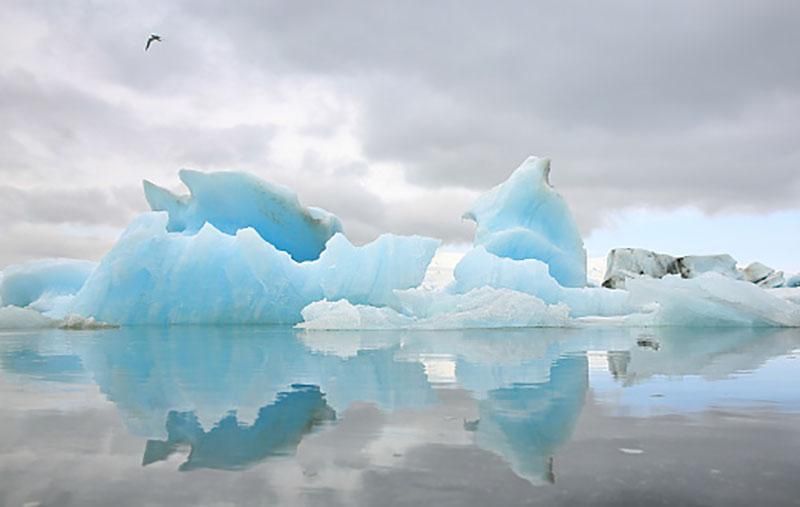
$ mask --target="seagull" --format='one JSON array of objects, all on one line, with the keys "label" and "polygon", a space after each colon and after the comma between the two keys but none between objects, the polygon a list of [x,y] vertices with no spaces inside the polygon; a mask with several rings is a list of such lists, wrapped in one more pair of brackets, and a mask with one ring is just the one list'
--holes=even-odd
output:
[{"label": "seagull", "polygon": [[160,35],[155,34],[151,34],[147,41],[145,48],[145,51],[147,51],[153,41],[158,41],[160,42],[162,40]]}]

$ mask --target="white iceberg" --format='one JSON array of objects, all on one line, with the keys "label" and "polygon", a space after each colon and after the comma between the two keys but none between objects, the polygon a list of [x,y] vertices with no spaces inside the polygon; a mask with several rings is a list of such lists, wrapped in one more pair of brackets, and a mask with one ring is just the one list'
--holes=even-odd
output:
[{"label": "white iceberg", "polygon": [[395,292],[393,304],[386,307],[351,304],[345,301],[318,301],[302,310],[304,321],[297,326],[308,329],[347,330],[352,329],[430,329],[607,326],[677,327],[721,327],[800,326],[800,309],[792,289],[776,289],[766,291],[753,284],[711,271],[690,280],[674,275],[658,279],[641,277],[628,280],[628,290],[612,290],[600,288],[564,288],[550,277],[544,264],[533,259],[520,261],[494,256],[478,246],[467,254],[455,270],[455,282],[445,290],[413,289]]},{"label": "white iceberg", "polygon": [[776,288],[768,289],[769,293],[798,305],[800,305],[800,286],[794,287],[785,286]]},{"label": "white iceberg", "polygon": [[[570,324],[569,309],[564,305],[547,305],[539,298],[512,290],[481,287],[464,294],[451,294],[441,291],[432,292],[420,291],[397,291],[396,295],[408,305],[418,309],[417,315],[405,315],[390,307],[377,307],[366,305],[354,305],[344,300],[314,302],[302,310],[303,322],[296,326],[304,329],[339,330],[432,329],[460,329],[538,327],[564,327]],[[416,301],[409,305],[410,299]]]},{"label": "white iceberg", "polygon": [[669,275],[661,280],[642,278],[628,280],[627,285],[632,303],[651,308],[655,305],[653,313],[646,316],[632,316],[632,324],[660,326],[691,326],[708,327],[731,326],[784,326],[795,327],[800,326],[800,306],[747,282],[735,280],[715,272],[710,272],[696,278],[684,279]]},{"label": "white iceberg", "polygon": [[56,328],[74,330],[103,329],[117,327],[98,321],[91,317],[87,318],[77,315],[67,315],[62,318],[50,316],[39,311],[28,307],[23,308],[17,306],[9,305],[0,308],[0,330],[4,331],[11,330],[45,329]]},{"label": "white iceberg", "polygon": [[737,268],[736,260],[728,254],[720,254],[716,255],[692,255],[680,257],[676,259],[677,269],[680,275],[684,278],[694,278],[703,274],[713,272],[734,279],[741,279],[742,275]]},{"label": "white iceberg", "polygon": [[774,269],[759,262],[753,262],[744,269],[742,273],[744,279],[761,287],[768,288],[774,288],[784,286],[785,282],[783,272],[774,270]]},{"label": "white iceberg", "polygon": [[190,196],[178,196],[148,181],[144,181],[145,196],[153,211],[165,211],[169,214],[168,231],[196,233],[207,223],[225,233],[232,235],[242,229],[251,227],[265,240],[280,250],[288,252],[295,261],[312,260],[318,258],[329,238],[342,230],[341,222],[336,216],[323,209],[302,206],[295,193],[286,187],[266,182],[249,174],[238,172],[219,172],[205,173],[182,169],[178,176],[191,192]]},{"label": "white iceberg", "polygon": [[529,157],[507,180],[480,197],[462,217],[475,221],[477,226],[474,244],[484,246],[487,251],[499,256],[517,260],[528,259],[538,259],[546,264],[552,277],[565,287],[584,287],[586,283],[586,254],[577,225],[565,201],[549,184],[550,160],[546,158]]},{"label": "white iceberg", "polygon": [[711,272],[717,273],[736,280],[744,280],[764,288],[775,288],[785,285],[783,271],[777,271],[759,262],[753,262],[743,269],[738,268],[736,260],[728,254],[710,255],[692,255],[677,257],[636,248],[617,248],[611,250],[607,258],[607,266],[602,287],[617,289],[625,288],[627,279],[640,277],[661,278],[668,275],[677,274],[684,278],[693,278]]},{"label": "white iceberg", "polygon": [[499,257],[488,252],[482,247],[476,247],[466,254],[455,268],[454,275],[455,280],[449,289],[456,293],[465,293],[474,289],[485,286],[510,289],[535,296],[549,304],[564,303],[569,307],[571,316],[578,317],[591,315],[610,316],[628,314],[636,309],[628,304],[627,293],[599,288],[570,288],[561,286],[549,273],[548,266],[541,261],[533,259],[517,260]]},{"label": "white iceberg", "polygon": [[335,299],[346,298],[355,303],[381,305],[390,301],[393,289],[405,289],[419,285],[439,242],[431,238],[384,235],[367,245],[355,248],[341,233],[330,239],[327,247],[316,261],[298,262],[266,241],[252,228],[239,229],[234,235],[223,233],[207,222],[195,235],[167,231],[167,214],[153,212],[142,215],[133,222],[86,282],[73,301],[71,312],[114,324],[292,324],[300,321],[300,310],[310,303],[324,298]]},{"label": "white iceberg", "polygon": [[59,326],[59,321],[55,319],[50,318],[35,310],[11,305],[0,307],[0,330],[12,330],[33,329],[54,328]]},{"label": "white iceberg", "polygon": [[639,276],[647,276],[653,278],[661,278],[669,274],[678,274],[678,268],[676,264],[676,258],[670,255],[662,254],[639,248],[615,248],[609,252],[606,263],[606,272],[602,284],[603,288],[620,289],[625,288],[625,280]]}]

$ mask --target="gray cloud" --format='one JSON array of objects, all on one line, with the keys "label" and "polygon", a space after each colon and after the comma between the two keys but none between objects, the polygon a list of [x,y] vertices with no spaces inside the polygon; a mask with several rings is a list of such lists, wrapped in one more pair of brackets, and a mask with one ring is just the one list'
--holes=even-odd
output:
[{"label": "gray cloud", "polygon": [[126,188],[118,188],[111,191],[104,189],[87,187],[72,189],[59,188],[23,189],[0,184],[0,199],[4,204],[0,209],[0,223],[27,222],[37,223],[102,225],[123,226],[130,221],[134,212],[142,209],[144,201],[132,197],[141,193],[140,189]]},{"label": "gray cloud", "polygon": [[[795,137],[800,128],[800,33],[794,28],[800,5],[790,1],[683,1],[657,4],[626,1],[601,4],[576,0],[554,3],[505,2],[501,5],[472,2],[340,2],[314,5],[280,2],[244,1],[232,6],[210,1],[169,3],[124,2],[96,5],[11,2],[0,25],[0,43],[10,43],[0,66],[0,171],[5,201],[15,203],[16,211],[4,211],[5,220],[47,224],[63,221],[119,225],[144,204],[134,191],[142,177],[169,184],[180,166],[204,170],[242,169],[295,188],[305,204],[323,206],[340,215],[354,241],[364,242],[385,231],[434,235],[450,241],[470,240],[472,229],[458,218],[476,192],[501,182],[529,153],[553,157],[553,182],[569,201],[585,233],[601,224],[606,213],[627,206],[697,206],[707,211],[796,209],[800,186],[800,154]],[[298,166],[274,154],[286,130],[272,110],[259,109],[258,102],[267,96],[277,101],[301,85],[324,90],[334,97],[303,113],[297,132],[306,138],[291,150],[307,154]],[[417,197],[389,198],[393,190],[370,184],[367,176],[383,163],[394,164],[420,191]],[[332,143],[354,107],[352,129],[363,153],[340,161],[320,155],[317,143]],[[144,39],[150,31],[161,32],[165,41],[144,54]],[[14,258],[37,254],[4,240]]]},{"label": "gray cloud", "polygon": [[34,258],[62,257],[80,259],[99,260],[113,245],[118,235],[118,231],[102,230],[91,228],[67,228],[56,225],[43,223],[21,223],[0,225],[0,236],[2,240],[0,251],[0,266],[22,262]]},{"label": "gray cloud", "polygon": [[351,92],[364,109],[360,135],[369,158],[402,162],[411,181],[430,186],[452,185],[484,188],[501,180],[526,154],[533,152],[555,157],[556,177],[568,194],[573,186],[590,185],[599,196],[623,185],[631,195],[645,191],[642,202],[658,193],[671,205],[695,204],[709,208],[745,204],[769,208],[790,205],[796,197],[800,157],[793,138],[799,127],[800,63],[795,54],[800,38],[791,21],[800,15],[800,6],[793,2],[683,2],[655,5],[636,2],[538,4],[507,2],[501,6],[459,2],[370,4],[362,2],[335,3],[308,9],[299,4],[258,3],[241,10],[211,11],[243,55],[268,67],[329,77]]}]

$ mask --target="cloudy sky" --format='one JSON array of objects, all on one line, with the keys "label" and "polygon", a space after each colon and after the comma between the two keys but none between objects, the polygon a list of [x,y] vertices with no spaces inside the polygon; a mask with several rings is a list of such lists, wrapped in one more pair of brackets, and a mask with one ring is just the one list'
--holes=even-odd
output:
[{"label": "cloudy sky", "polygon": [[[759,259],[783,269],[800,270],[800,18],[800,3],[794,1],[550,2],[267,2],[119,2],[3,0],[0,37],[0,265],[43,256],[100,257],[132,216],[147,208],[140,189],[143,177],[178,190],[177,169],[244,170],[296,189],[303,203],[325,207],[340,216],[351,239],[364,243],[384,231],[433,235],[454,244],[470,242],[473,227],[458,218],[478,194],[503,180],[529,153],[553,158],[552,183],[567,198],[585,235],[590,256],[604,255],[612,246],[643,246],[677,254],[729,252],[743,262]],[[164,36],[146,53],[144,43],[151,31]]]}]

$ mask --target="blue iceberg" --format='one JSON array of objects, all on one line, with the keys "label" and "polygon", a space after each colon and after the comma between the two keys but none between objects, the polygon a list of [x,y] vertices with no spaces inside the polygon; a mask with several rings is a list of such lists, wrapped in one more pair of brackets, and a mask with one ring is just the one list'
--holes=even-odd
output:
[{"label": "blue iceberg", "polygon": [[144,214],[134,221],[92,274],[75,297],[71,312],[115,324],[291,324],[301,321],[301,308],[319,299],[346,299],[359,304],[384,305],[391,299],[394,289],[405,289],[419,285],[424,277],[425,271],[439,244],[437,240],[417,236],[405,237],[385,234],[366,246],[355,247],[340,233],[330,239],[320,258],[314,261],[298,262],[265,240],[252,228],[239,229],[234,235],[224,233],[206,222],[196,234],[168,232],[168,215],[155,212]]},{"label": "blue iceberg", "polygon": [[4,269],[0,278],[0,307],[7,306],[26,308],[47,314],[58,314],[62,312],[71,295],[76,293],[83,285],[96,266],[96,262],[70,259],[43,259],[10,266]]},{"label": "blue iceberg", "polygon": [[296,194],[288,188],[263,181],[252,175],[239,172],[219,172],[205,173],[182,169],[178,176],[190,191],[189,196],[178,196],[165,189],[145,180],[144,185],[145,197],[153,211],[167,211],[169,218],[166,229],[171,232],[197,233],[207,222],[220,231],[232,235],[241,229],[253,228],[261,237],[279,250],[288,252],[295,261],[312,260],[318,258],[328,240],[335,234],[342,231],[342,225],[338,217],[320,208],[302,206]]},{"label": "blue iceberg", "polygon": [[534,259],[518,260],[503,258],[488,252],[484,247],[476,247],[467,253],[457,265],[454,271],[454,281],[449,290],[458,293],[466,293],[477,288],[486,286],[509,289],[534,296],[549,304],[562,304],[568,305],[571,317],[598,316],[616,316],[630,313],[636,309],[628,301],[628,294],[623,291],[617,291],[588,287],[578,288],[564,287],[551,275],[547,263]]},{"label": "blue iceberg", "polygon": [[538,259],[546,264],[552,277],[565,287],[582,287],[586,285],[586,254],[578,227],[565,201],[549,184],[550,160],[546,158],[528,157],[507,180],[480,197],[462,217],[475,221],[477,225],[475,244],[484,246],[487,251],[498,256],[517,260],[528,259]]},{"label": "blue iceberg", "polygon": [[[191,193],[181,196],[145,181],[145,195],[153,211],[137,216],[99,264],[81,261],[48,260],[5,269],[0,280],[0,328],[43,327],[89,328],[105,325],[238,324],[297,324],[308,329],[438,329],[607,325],[650,326],[800,326],[800,307],[797,289],[784,288],[774,293],[738,279],[723,280],[711,273],[683,280],[626,277],[624,291],[586,286],[586,255],[580,233],[565,201],[549,184],[550,160],[530,157],[504,182],[480,197],[464,216],[477,222],[474,247],[456,264],[450,285],[430,285],[438,267],[430,264],[441,241],[432,238],[385,234],[365,245],[355,245],[343,234],[340,219],[325,210],[301,205],[295,192],[244,173],[180,171],[180,178]],[[729,265],[732,258],[683,257],[693,276],[716,266]],[[758,279],[764,266],[750,269]]]}]

